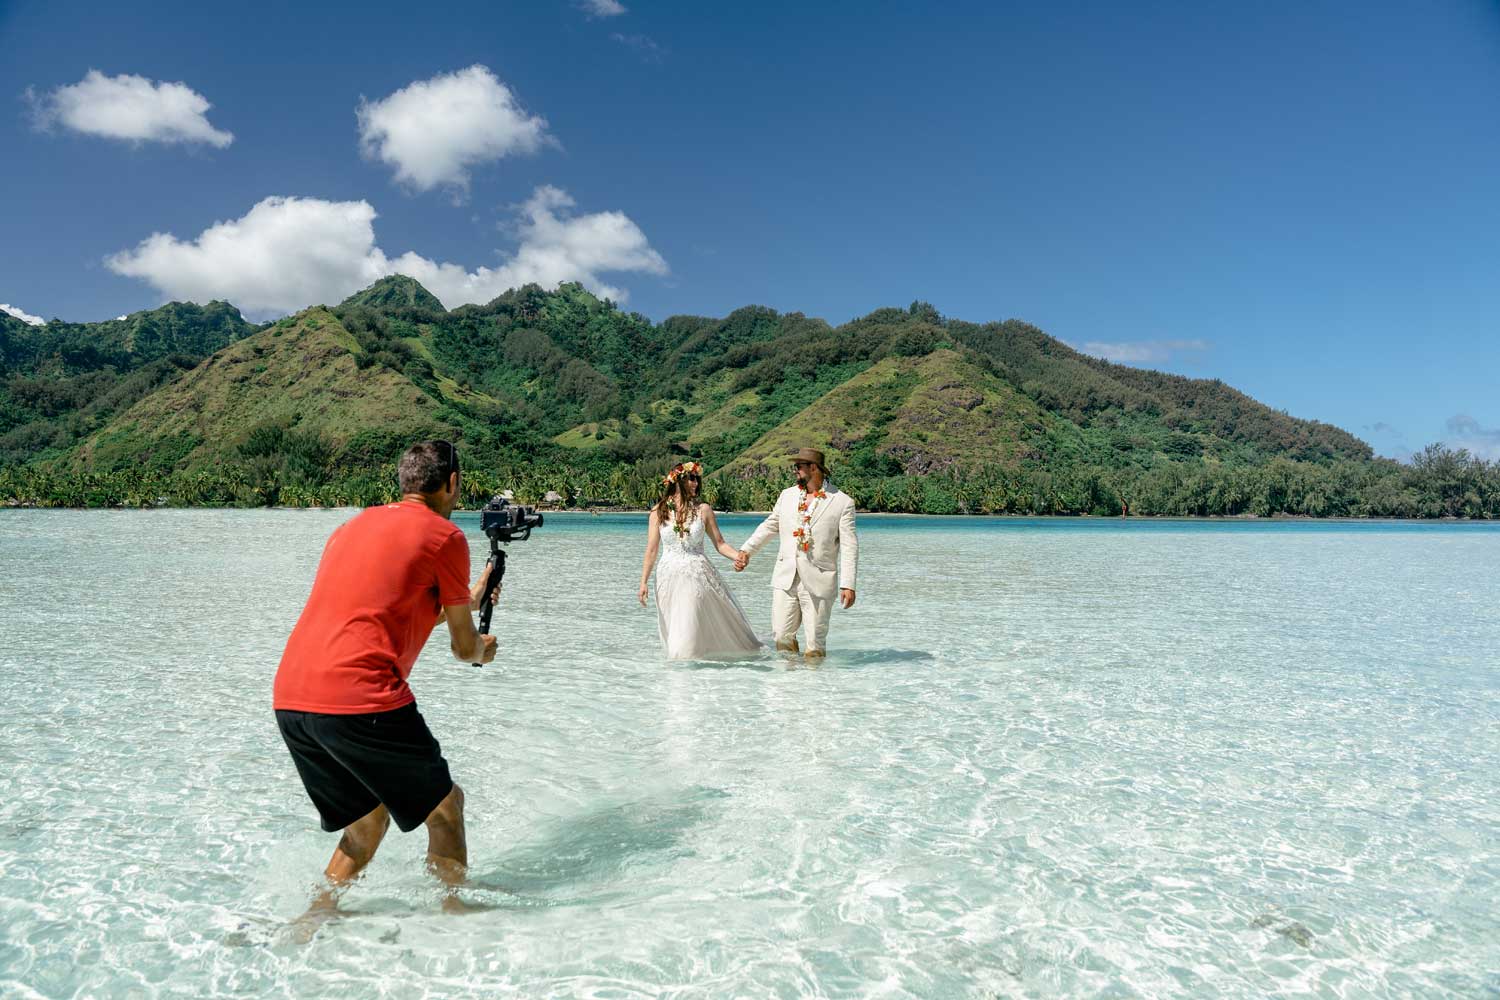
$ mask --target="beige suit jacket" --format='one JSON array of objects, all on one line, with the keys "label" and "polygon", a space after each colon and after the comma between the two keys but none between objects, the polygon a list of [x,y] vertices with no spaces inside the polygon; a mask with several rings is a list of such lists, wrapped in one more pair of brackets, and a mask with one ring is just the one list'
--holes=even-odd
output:
[{"label": "beige suit jacket", "polygon": [[801,515],[797,508],[800,492],[796,486],[783,490],[767,517],[741,548],[752,555],[774,536],[779,536],[780,546],[772,578],[773,588],[789,591],[798,577],[809,592],[820,599],[831,600],[840,588],[854,590],[857,569],[858,545],[855,529],[855,507],[852,497],[825,483],[826,499],[818,501],[813,513],[811,552],[803,552],[793,532],[801,526]]}]

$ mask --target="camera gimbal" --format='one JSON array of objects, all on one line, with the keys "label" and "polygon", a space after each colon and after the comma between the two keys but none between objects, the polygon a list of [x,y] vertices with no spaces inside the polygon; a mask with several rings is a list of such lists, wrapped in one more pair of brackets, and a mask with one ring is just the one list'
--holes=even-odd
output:
[{"label": "camera gimbal", "polygon": [[503,543],[528,540],[533,529],[544,525],[543,516],[532,506],[512,504],[507,498],[496,495],[481,509],[481,527],[490,540],[490,555],[481,593],[479,634],[489,634],[494,605],[491,594],[502,582],[506,568],[506,552],[499,547]]}]

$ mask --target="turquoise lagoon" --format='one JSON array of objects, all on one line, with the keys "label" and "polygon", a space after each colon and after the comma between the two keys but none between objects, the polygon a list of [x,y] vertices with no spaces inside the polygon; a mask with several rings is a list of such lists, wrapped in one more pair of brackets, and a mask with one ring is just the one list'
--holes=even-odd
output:
[{"label": "turquoise lagoon", "polygon": [[[0,512],[0,994],[9,997],[381,996],[778,997],[1470,997],[1500,995],[1500,529],[1462,524],[863,518],[858,606],[834,616],[829,660],[816,669],[770,657],[729,665],[662,663],[653,611],[634,604],[645,529],[640,517],[559,515],[512,553],[494,667],[453,663],[440,629],[412,675],[420,705],[468,795],[474,914],[447,916],[421,864],[424,836],[392,834],[337,918],[302,944],[291,927],[335,841],[319,831],[269,713],[270,679],[328,533],[353,511]],[[769,627],[769,551],[738,576],[719,562],[759,630]],[[478,561],[485,548],[474,514],[459,514]],[[731,541],[749,534],[754,518],[724,517]]]}]

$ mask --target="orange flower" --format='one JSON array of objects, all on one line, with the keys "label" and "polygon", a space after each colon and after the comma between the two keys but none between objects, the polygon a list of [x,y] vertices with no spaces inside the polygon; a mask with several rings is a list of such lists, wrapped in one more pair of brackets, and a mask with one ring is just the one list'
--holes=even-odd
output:
[{"label": "orange flower", "polygon": [[702,468],[701,463],[695,462],[677,464],[663,479],[663,485],[670,485],[675,483],[678,478],[686,474],[690,474],[702,476]]}]

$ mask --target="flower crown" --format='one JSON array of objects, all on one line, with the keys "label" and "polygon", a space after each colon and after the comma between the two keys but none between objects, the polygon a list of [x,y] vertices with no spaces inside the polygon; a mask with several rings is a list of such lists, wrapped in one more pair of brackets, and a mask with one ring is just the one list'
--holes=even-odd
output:
[{"label": "flower crown", "polygon": [[696,462],[678,463],[664,478],[662,483],[667,486],[674,484],[682,475],[696,475],[701,479],[703,472],[701,463]]}]

